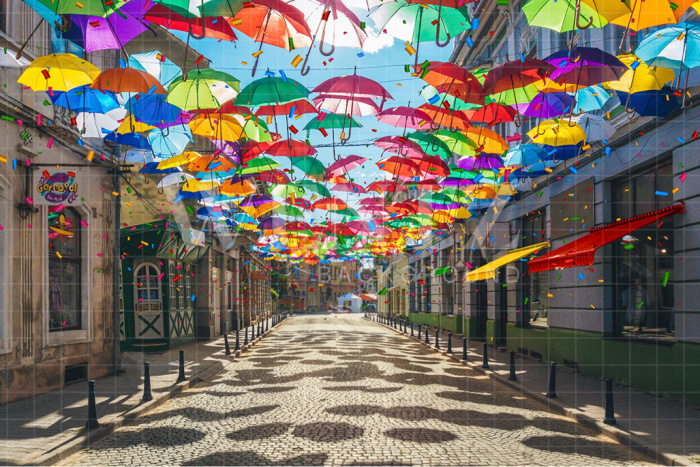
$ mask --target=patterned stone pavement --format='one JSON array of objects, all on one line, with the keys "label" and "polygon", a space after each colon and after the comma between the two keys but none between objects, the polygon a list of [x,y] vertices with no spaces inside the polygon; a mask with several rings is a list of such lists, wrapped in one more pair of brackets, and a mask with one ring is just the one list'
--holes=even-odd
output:
[{"label": "patterned stone pavement", "polygon": [[62,461],[62,465],[492,465],[569,465],[648,464],[647,459],[605,437],[598,435],[563,417],[548,413],[543,406],[391,331],[363,320],[360,316],[338,315],[316,315],[293,317],[212,382],[185,393],[88,448]]}]

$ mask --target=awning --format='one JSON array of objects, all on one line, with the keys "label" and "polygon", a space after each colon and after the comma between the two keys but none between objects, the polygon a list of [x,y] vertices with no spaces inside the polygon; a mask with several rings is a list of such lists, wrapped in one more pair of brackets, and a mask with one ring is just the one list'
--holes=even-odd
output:
[{"label": "awning", "polygon": [[369,301],[376,301],[377,299],[376,295],[372,294],[361,294],[360,297],[361,298],[364,300]]},{"label": "awning", "polygon": [[510,263],[517,261],[530,255],[536,252],[550,247],[549,242],[543,242],[538,244],[525,247],[513,250],[507,254],[476,269],[467,273],[466,278],[467,281],[475,281],[487,279],[494,279],[497,270],[502,267]]},{"label": "awning", "polygon": [[632,232],[667,217],[684,212],[684,202],[675,205],[627,219],[591,229],[588,234],[541,257],[531,260],[528,264],[529,273],[533,273],[550,270],[593,265],[597,249],[607,244],[619,239]]}]

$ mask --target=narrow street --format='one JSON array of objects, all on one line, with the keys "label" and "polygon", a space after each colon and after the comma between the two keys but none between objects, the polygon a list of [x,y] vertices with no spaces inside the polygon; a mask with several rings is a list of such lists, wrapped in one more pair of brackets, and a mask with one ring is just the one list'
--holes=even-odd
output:
[{"label": "narrow street", "polygon": [[593,465],[648,464],[644,457],[563,417],[548,413],[543,406],[394,332],[362,319],[362,315],[314,315],[293,317],[214,380],[167,402],[160,408],[64,460],[61,465],[445,465]]}]

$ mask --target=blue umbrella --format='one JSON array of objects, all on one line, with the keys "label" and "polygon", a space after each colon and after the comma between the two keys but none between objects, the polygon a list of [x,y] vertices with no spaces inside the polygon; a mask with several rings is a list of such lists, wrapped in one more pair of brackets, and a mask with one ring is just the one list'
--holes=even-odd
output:
[{"label": "blue umbrella", "polygon": [[569,145],[555,146],[541,145],[546,150],[547,154],[547,160],[552,161],[558,162],[570,159],[578,156],[581,152],[581,144],[577,145]]},{"label": "blue umbrella", "polygon": [[162,169],[158,169],[159,162],[147,162],[139,171],[139,173],[150,174],[170,174],[180,172],[182,170],[178,167]]},{"label": "blue umbrella", "polygon": [[127,102],[126,107],[138,120],[149,125],[158,125],[175,122],[180,115],[181,109],[164,101],[168,95],[156,94],[138,94],[129,98]]},{"label": "blue umbrella", "polygon": [[128,67],[147,72],[153,76],[167,89],[172,82],[182,74],[182,70],[170,60],[158,51],[154,51],[130,55],[128,61]]},{"label": "blue umbrella", "polygon": [[52,96],[49,94],[50,99],[54,105],[66,108],[72,111],[79,112],[106,113],[120,107],[117,97],[113,92],[96,90],[92,89],[88,86],[82,86],[66,92],[55,91]]},{"label": "blue umbrella", "polygon": [[574,110],[575,113],[584,112],[591,112],[601,110],[611,98],[611,92],[599,85],[594,85],[581,89],[574,93],[571,93],[576,100],[576,104]]},{"label": "blue umbrella", "polygon": [[147,149],[151,148],[151,147],[147,139],[140,135],[136,133],[117,134],[113,132],[107,135],[104,140],[113,142],[117,144],[128,146],[141,149]]},{"label": "blue umbrella", "polygon": [[532,144],[521,144],[509,150],[506,155],[504,163],[505,166],[515,166],[522,167],[540,163],[547,159],[547,151],[542,147]]},{"label": "blue umbrella", "polygon": [[664,117],[680,107],[681,103],[680,99],[674,94],[674,90],[670,87],[666,86],[659,90],[652,90],[634,93],[630,94],[622,92],[618,92],[619,99],[623,102],[627,101],[629,95],[628,108],[633,110],[641,116],[651,116]]},{"label": "blue umbrella", "polygon": [[694,68],[700,66],[700,24],[692,22],[682,22],[675,25],[665,27],[652,32],[644,38],[635,51],[635,55],[651,67],[656,66],[679,70],[683,68]]},{"label": "blue umbrella", "polygon": [[164,129],[157,129],[151,130],[148,135],[148,140],[155,155],[163,159],[167,159],[176,155],[182,154],[187,145],[192,141],[192,136],[191,129],[186,126],[178,126]]}]

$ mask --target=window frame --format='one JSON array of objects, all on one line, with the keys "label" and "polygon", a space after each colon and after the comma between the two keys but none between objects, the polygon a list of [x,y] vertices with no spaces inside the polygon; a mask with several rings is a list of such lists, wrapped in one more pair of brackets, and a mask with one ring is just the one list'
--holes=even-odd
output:
[{"label": "window frame", "polygon": [[[92,287],[81,286],[80,290],[81,300],[81,329],[67,330],[59,332],[49,332],[49,299],[48,288],[42,292],[42,346],[46,347],[70,344],[92,342],[93,338],[92,315],[93,308],[92,297]],[[91,283],[89,274],[93,269],[94,262],[92,253],[93,247],[91,241],[93,230],[93,222],[87,222],[87,226],[81,226],[80,248],[82,261],[82,265],[80,273],[81,285]],[[48,241],[41,241],[42,270],[43,284],[49,284],[49,269],[48,265],[49,255]],[[48,206],[40,206],[40,212],[41,220],[40,225],[42,234],[48,230]],[[70,207],[75,209],[83,220],[91,218],[91,213],[88,207],[84,205],[74,205]]]},{"label": "window frame", "polygon": [[[0,225],[6,226],[2,235],[3,237],[0,243],[0,267],[4,273],[10,272],[11,262],[11,256],[15,253],[8,246],[14,244],[14,228],[10,227],[14,225],[13,206],[11,197],[10,184],[4,176],[0,175]],[[13,288],[10,280],[5,280],[0,286],[0,310],[4,310],[0,316],[0,355],[12,352],[12,331],[13,325],[12,320],[13,314],[8,312],[12,308]]]},{"label": "window frame", "polygon": [[[532,310],[531,291],[533,274],[525,274],[521,279],[522,288],[523,310],[520,314],[523,327],[547,328],[549,325],[548,321],[549,315],[549,302],[548,298],[549,288],[549,279],[547,270],[535,274],[544,276],[544,280],[540,281],[540,287],[544,286],[540,293],[546,302],[544,306],[546,314],[546,321],[532,322]],[[523,240],[521,243],[523,247],[530,246],[545,241],[549,240],[549,227],[547,211],[547,207],[542,207],[537,212],[529,214],[523,217],[521,223]],[[533,231],[529,231],[528,223],[535,223],[537,219],[541,219],[541,231],[540,229],[536,238],[533,234],[535,226],[533,224]],[[527,304],[523,303],[527,297]]]},{"label": "window frame", "polygon": [[[83,265],[82,250],[83,234],[82,217],[77,209],[70,207],[66,207],[60,211],[61,215],[69,213],[74,213],[75,217],[74,230],[74,234],[76,237],[76,255],[68,255],[64,253],[60,258],[56,254],[57,250],[52,252],[49,247],[48,262],[48,267],[50,268],[52,263],[59,263],[63,275],[63,264],[67,263],[77,266],[77,276],[79,283],[77,302],[77,317],[75,326],[65,328],[57,327],[51,328],[50,326],[52,309],[50,307],[51,301],[49,298],[49,333],[75,331],[82,330],[83,321],[82,318],[83,309],[82,296],[83,283],[82,279],[83,275]],[[46,282],[49,289],[47,294],[51,294],[50,282]],[[47,217],[50,212],[51,206],[47,208]]]}]

